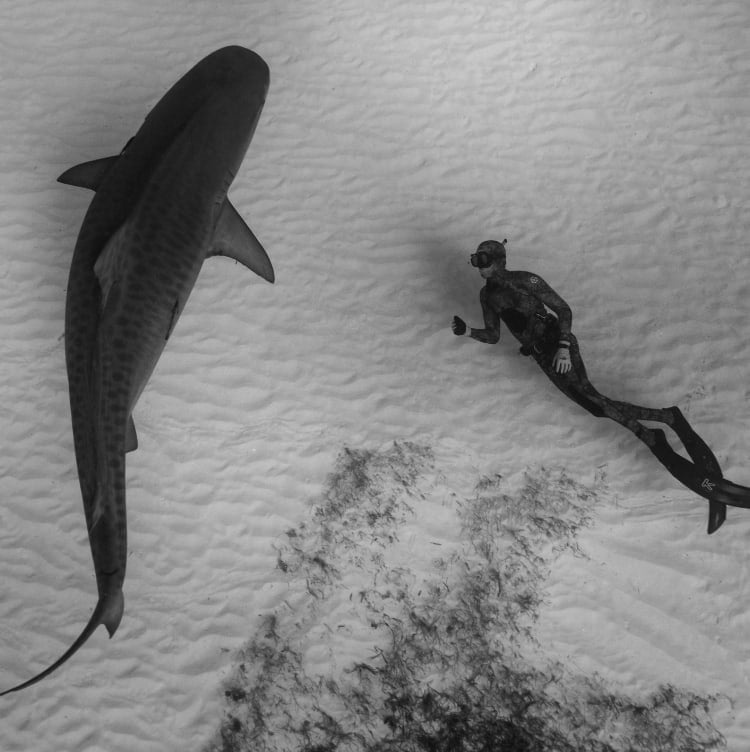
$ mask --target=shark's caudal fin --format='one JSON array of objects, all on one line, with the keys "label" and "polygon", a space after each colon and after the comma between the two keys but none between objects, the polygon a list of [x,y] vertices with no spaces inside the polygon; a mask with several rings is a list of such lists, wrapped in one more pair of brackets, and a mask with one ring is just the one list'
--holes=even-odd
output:
[{"label": "shark's caudal fin", "polygon": [[267,281],[273,283],[275,278],[274,271],[269,258],[263,247],[228,199],[225,199],[215,230],[212,248],[208,252],[207,256],[214,256],[221,255],[229,257],[241,263]]},{"label": "shark's caudal fin", "polygon": [[119,158],[119,154],[115,156],[103,158],[82,163],[70,168],[57,178],[58,182],[69,185],[85,188],[96,191],[105,175]]},{"label": "shark's caudal fin", "polygon": [[83,631],[69,649],[56,661],[46,669],[32,678],[10,689],[0,693],[1,696],[26,688],[38,682],[53,672],[70,658],[87,640],[101,623],[105,626],[111,638],[119,625],[122,616],[124,605],[123,593],[120,589],[117,593],[109,596],[100,597],[96,607],[89,621]]}]

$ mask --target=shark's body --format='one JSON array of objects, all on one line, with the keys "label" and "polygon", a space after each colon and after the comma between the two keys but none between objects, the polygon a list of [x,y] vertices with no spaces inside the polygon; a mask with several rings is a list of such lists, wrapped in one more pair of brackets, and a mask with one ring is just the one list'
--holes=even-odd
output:
[{"label": "shark's body", "polygon": [[127,551],[125,496],[125,453],[137,446],[131,413],[159,358],[192,289],[206,256],[227,254],[272,282],[274,273],[265,251],[225,197],[252,137],[268,90],[269,72],[264,60],[250,50],[230,46],[209,55],[177,82],[147,116],[145,122],[120,155],[70,168],[59,181],[96,190],[81,229],[70,269],[66,303],[65,344],[76,459],[98,589],[98,603],[85,629],[69,650],[48,669],[2,695],[28,686],[48,675],[72,655],[101,623],[112,637],[121,620]]}]

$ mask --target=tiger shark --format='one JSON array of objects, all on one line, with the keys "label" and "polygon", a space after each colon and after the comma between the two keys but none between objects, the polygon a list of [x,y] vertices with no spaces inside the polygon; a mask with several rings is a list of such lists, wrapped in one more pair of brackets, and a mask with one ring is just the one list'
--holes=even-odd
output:
[{"label": "tiger shark", "polygon": [[17,691],[42,680],[70,658],[102,624],[112,638],[120,623],[124,606],[123,590],[127,553],[125,486],[125,454],[138,446],[131,413],[159,358],[186,303],[206,256],[223,255],[237,260],[269,282],[274,282],[274,270],[264,249],[227,198],[227,191],[239,168],[254,133],[269,86],[269,69],[261,57],[248,49],[232,45],[209,54],[178,81],[152,109],[139,130],[119,155],[80,164],[60,175],[59,182],[95,190],[77,240],[69,273],[65,319],[65,350],[76,461],[98,592],[97,605],[81,634],[59,659],[34,677],[0,694]]}]

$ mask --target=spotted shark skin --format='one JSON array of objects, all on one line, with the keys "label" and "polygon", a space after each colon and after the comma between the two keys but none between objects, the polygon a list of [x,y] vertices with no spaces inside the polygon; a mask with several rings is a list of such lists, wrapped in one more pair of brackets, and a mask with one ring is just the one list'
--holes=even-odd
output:
[{"label": "spotted shark skin", "polygon": [[269,86],[269,69],[260,56],[245,48],[234,46],[217,50],[202,60],[171,88],[148,115],[140,129],[119,155],[77,165],[60,176],[59,181],[96,190],[77,239],[69,275],[65,319],[66,360],[76,460],[98,590],[98,601],[89,622],[70,648],[53,664],[33,678],[0,694],[7,694],[37,683],[70,658],[102,623],[112,637],[119,625],[124,607],[123,590],[127,553],[125,489],[125,454],[137,446],[131,413],[177,322],[206,257],[220,254],[236,259],[271,283],[275,277],[267,254],[226,197],[228,188],[237,172],[254,133]]}]

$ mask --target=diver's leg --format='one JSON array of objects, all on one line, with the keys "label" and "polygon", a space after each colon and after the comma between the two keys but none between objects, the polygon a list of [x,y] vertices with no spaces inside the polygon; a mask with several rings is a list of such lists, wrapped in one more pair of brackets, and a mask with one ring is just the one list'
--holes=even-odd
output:
[{"label": "diver's leg", "polygon": [[601,404],[606,416],[621,423],[623,418],[627,420],[661,422],[671,426],[674,420],[672,408],[650,408],[609,398],[598,392],[589,380],[586,371],[577,342],[571,344],[571,354],[572,368],[571,374],[575,390],[579,390]]},{"label": "diver's leg", "polygon": [[571,342],[571,354],[572,370],[567,374],[556,374],[550,363],[540,363],[549,377],[561,391],[597,417],[607,417],[629,429],[650,447],[661,442],[659,435],[663,436],[663,432],[654,433],[654,430],[641,425],[640,421],[662,422],[672,428],[680,439],[694,463],[714,475],[723,476],[717,459],[708,446],[690,425],[678,407],[660,408],[649,408],[611,399],[601,394],[589,381],[577,342]]},{"label": "diver's leg", "polygon": [[[560,390],[597,417],[607,417],[626,427],[645,443],[656,457],[673,476],[691,490],[709,500],[708,533],[714,533],[726,520],[726,501],[714,496],[715,490],[723,475],[719,463],[709,448],[693,429],[677,407],[656,410],[609,399],[597,391],[588,379],[577,343],[571,342],[572,370],[567,374],[556,374],[551,364],[551,355],[547,361],[540,356],[536,359],[547,375]],[[671,448],[663,430],[649,428],[641,424],[640,420],[658,421],[668,425],[676,432],[691,458],[691,462],[681,456]]]},{"label": "diver's leg", "polygon": [[[644,420],[664,423],[673,429],[683,444],[693,462],[710,473],[721,477],[722,473],[718,460],[705,442],[693,429],[677,406],[662,409],[648,408],[610,399],[598,393],[588,379],[583,361],[576,343],[575,350],[570,352],[576,379],[583,393],[593,393],[601,403],[605,416],[617,421],[636,432],[630,421]],[[622,423],[623,416],[627,422]]]},{"label": "diver's leg", "polygon": [[552,357],[538,357],[537,361],[550,379],[563,393],[596,417],[606,417],[626,427],[649,445],[653,445],[653,438],[650,430],[640,424],[639,420],[672,421],[672,416],[668,411],[651,409],[611,399],[600,393],[590,382],[576,341],[571,337],[570,353],[572,368],[568,373],[558,374],[552,365]]}]

